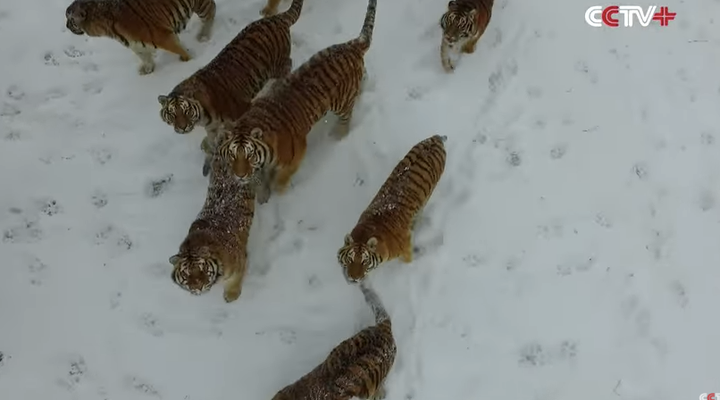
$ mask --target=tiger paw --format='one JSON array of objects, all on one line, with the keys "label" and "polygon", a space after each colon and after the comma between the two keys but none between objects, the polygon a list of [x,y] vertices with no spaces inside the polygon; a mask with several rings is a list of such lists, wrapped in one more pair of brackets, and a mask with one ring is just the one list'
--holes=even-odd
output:
[{"label": "tiger paw", "polygon": [[268,202],[271,196],[271,192],[270,188],[263,184],[259,184],[257,188],[256,195],[256,199],[259,204],[264,204]]},{"label": "tiger paw", "polygon": [[204,32],[201,32],[197,34],[196,39],[199,42],[204,43],[202,42],[206,42],[210,39],[210,35]]},{"label": "tiger paw", "polygon": [[234,290],[230,289],[232,290],[225,290],[223,296],[225,302],[229,303],[234,301],[238,299],[242,291],[238,290]]},{"label": "tiger paw", "polygon": [[455,68],[455,66],[453,62],[451,60],[447,59],[445,60],[443,60],[443,67],[445,71],[445,72],[449,73],[454,72]]},{"label": "tiger paw", "polygon": [[180,61],[185,62],[190,61],[192,58],[193,57],[189,54],[184,54],[179,56]]},{"label": "tiger paw", "polygon": [[211,169],[210,162],[211,161],[207,158],[206,158],[203,165],[202,172],[203,176],[206,177],[208,176]]},{"label": "tiger paw", "polygon": [[153,63],[142,63],[138,69],[139,76],[140,75],[147,75],[153,72],[155,68],[155,64]]}]

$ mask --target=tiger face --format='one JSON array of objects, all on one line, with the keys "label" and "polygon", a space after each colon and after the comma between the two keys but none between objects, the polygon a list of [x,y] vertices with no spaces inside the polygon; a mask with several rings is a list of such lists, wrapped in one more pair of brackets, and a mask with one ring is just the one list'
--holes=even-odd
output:
[{"label": "tiger face", "polygon": [[344,246],[338,251],[337,258],[344,270],[345,276],[348,282],[353,283],[357,283],[363,280],[368,273],[379,266],[382,261],[380,256],[376,253],[377,245],[377,239],[373,237],[369,239],[366,243],[360,243],[354,242],[350,234],[344,237]]},{"label": "tiger face", "polygon": [[77,35],[83,35],[85,32],[83,28],[88,12],[87,8],[89,4],[87,1],[80,0],[76,0],[68,6],[66,10],[66,26],[68,30]]},{"label": "tiger face", "polygon": [[199,295],[209,290],[217,281],[220,277],[222,273],[220,266],[213,258],[201,255],[182,255],[178,254],[169,258],[169,262],[174,266],[173,271],[171,276],[174,283],[194,295]]},{"label": "tiger face", "polygon": [[218,152],[221,158],[230,164],[237,178],[244,184],[258,181],[259,173],[266,165],[271,156],[270,148],[262,139],[262,130],[259,128],[253,128],[248,135],[242,135],[228,138],[218,146]]},{"label": "tiger face", "polygon": [[453,48],[461,46],[470,38],[477,34],[478,30],[477,23],[477,10],[473,9],[468,11],[458,9],[456,1],[450,1],[448,5],[448,11],[441,16],[440,23],[443,33],[443,41],[447,44],[449,48]]},{"label": "tiger face", "polygon": [[181,96],[163,95],[159,95],[158,100],[161,106],[160,117],[166,123],[174,127],[174,131],[179,134],[186,134],[192,131],[197,123],[201,121],[203,117],[202,107],[200,103],[195,100]]}]

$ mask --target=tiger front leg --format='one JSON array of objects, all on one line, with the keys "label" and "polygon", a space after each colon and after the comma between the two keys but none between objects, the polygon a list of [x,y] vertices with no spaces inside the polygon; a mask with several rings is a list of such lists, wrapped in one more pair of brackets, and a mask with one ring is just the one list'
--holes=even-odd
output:
[{"label": "tiger front leg", "polygon": [[129,47],[136,55],[140,60],[141,63],[138,69],[138,75],[146,75],[154,72],[156,66],[154,60],[155,49],[151,47],[147,47],[140,43],[132,43]]},{"label": "tiger front leg", "polygon": [[266,171],[264,170],[260,172],[260,177],[255,183],[256,197],[256,201],[260,204],[264,204],[268,202],[271,196],[272,189],[271,187],[274,177],[274,171]]},{"label": "tiger front leg", "polygon": [[475,51],[477,43],[480,38],[482,32],[478,32],[475,36],[466,41],[461,48],[462,52],[466,53],[467,54],[471,54]]},{"label": "tiger front leg", "polygon": [[445,72],[449,73],[454,71],[455,67],[454,63],[451,58],[449,52],[449,47],[447,43],[443,38],[441,45],[440,52],[440,56],[443,68],[444,68]]},{"label": "tiger front leg", "polygon": [[223,298],[228,303],[235,301],[241,295],[242,289],[242,284],[244,279],[246,267],[247,259],[243,257],[243,258],[224,281],[224,289]]},{"label": "tiger front leg", "polygon": [[372,395],[370,395],[369,400],[384,400],[386,397],[386,392],[384,383],[381,383]]},{"label": "tiger front leg", "polygon": [[411,263],[413,260],[413,234],[412,230],[408,229],[406,233],[406,239],[404,244],[402,248],[402,251],[400,255],[400,260],[405,263]]},{"label": "tiger front leg", "polygon": [[274,182],[274,191],[281,195],[287,192],[288,187],[289,188],[292,176],[296,173],[299,168],[299,162],[297,162],[278,170],[275,177]]}]

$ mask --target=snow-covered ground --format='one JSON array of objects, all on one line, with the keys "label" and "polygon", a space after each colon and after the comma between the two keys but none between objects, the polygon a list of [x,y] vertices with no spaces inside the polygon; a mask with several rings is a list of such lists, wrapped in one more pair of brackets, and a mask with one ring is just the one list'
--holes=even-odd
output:
[{"label": "snow-covered ground", "polygon": [[[373,321],[359,291],[346,283],[334,258],[342,240],[396,163],[415,143],[437,132],[449,136],[447,169],[424,214],[428,219],[416,237],[424,254],[412,264],[388,263],[370,277],[392,316],[399,354],[387,382],[388,400],[476,400],[512,398],[543,400],[681,400],[720,390],[717,308],[720,253],[719,41],[717,0],[663,2],[678,14],[668,27],[595,29],[584,24],[583,13],[594,2],[563,0],[556,3],[498,0],[490,26],[474,55],[463,57],[454,75],[443,74],[438,57],[440,19],[446,0],[380,0],[373,45],[366,59],[371,82],[357,107],[351,136],[337,144],[325,135],[334,117],[310,135],[310,151],[289,192],[259,208],[252,231],[250,268],[240,300],[226,305],[220,286],[197,298],[171,283],[168,257],[175,253],[203,202],[207,183],[201,174],[200,131],[181,137],[161,121],[156,98],[211,59],[245,25],[256,18],[264,0],[220,0],[213,41],[203,45],[193,40],[199,26],[196,17],[181,37],[197,58],[187,63],[159,51],[155,74],[137,76],[137,57],[114,41],[76,37],[64,28],[65,0],[0,3],[1,95],[0,248],[0,397],[4,400],[138,400],[142,399],[195,400],[265,399],[318,364],[336,344]],[[308,0],[293,33],[295,66],[319,49],[358,35],[366,5],[364,1]]]}]

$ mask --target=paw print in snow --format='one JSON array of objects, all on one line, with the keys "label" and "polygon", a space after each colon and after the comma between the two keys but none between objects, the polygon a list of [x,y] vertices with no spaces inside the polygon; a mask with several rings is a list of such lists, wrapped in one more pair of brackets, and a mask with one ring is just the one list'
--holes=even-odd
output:
[{"label": "paw print in snow", "polygon": [[8,97],[13,100],[18,101],[22,100],[25,96],[25,93],[16,85],[11,85],[7,88],[6,93],[7,97]]},{"label": "paw print in snow", "polygon": [[68,390],[74,390],[84,379],[87,373],[88,368],[84,359],[81,355],[75,355],[70,358],[68,368],[65,376],[57,382]]},{"label": "paw print in snow", "polygon": [[47,273],[48,266],[44,263],[38,258],[36,258],[28,265],[29,277],[30,283],[35,286],[39,286],[43,284],[43,279]]},{"label": "paw print in snow", "polygon": [[50,66],[58,66],[60,65],[58,61],[57,61],[52,53],[53,52],[46,52],[43,57],[45,65]]},{"label": "paw print in snow", "polygon": [[154,180],[150,182],[146,191],[148,196],[152,198],[158,197],[164,193],[170,186],[173,182],[174,174],[170,173],[164,177]]},{"label": "paw print in snow", "polygon": [[25,217],[22,223],[4,230],[2,241],[6,243],[32,243],[40,241],[43,236],[43,232],[39,225],[38,221],[36,217],[31,218]]},{"label": "paw print in snow", "polygon": [[48,216],[53,216],[63,211],[62,207],[58,204],[56,200],[52,199],[48,199],[40,201],[40,212]]},{"label": "paw print in snow", "polygon": [[128,386],[134,390],[142,394],[149,396],[161,398],[162,397],[156,389],[151,384],[146,381],[142,379],[137,377],[131,376],[126,379]]},{"label": "paw print in snow", "polygon": [[99,191],[92,195],[91,200],[93,205],[98,209],[103,207],[107,205],[108,203],[108,199],[106,194]]}]

